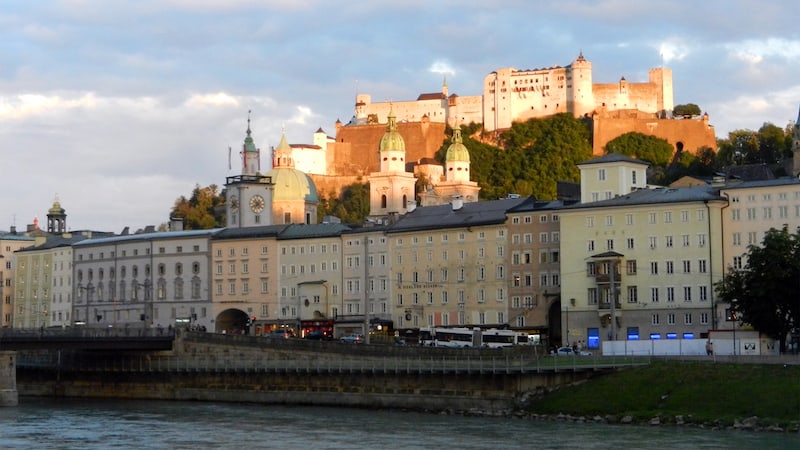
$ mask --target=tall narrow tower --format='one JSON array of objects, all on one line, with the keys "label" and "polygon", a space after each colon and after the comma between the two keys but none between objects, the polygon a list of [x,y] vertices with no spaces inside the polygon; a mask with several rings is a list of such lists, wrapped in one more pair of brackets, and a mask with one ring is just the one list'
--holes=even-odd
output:
[{"label": "tall narrow tower", "polygon": [[240,175],[227,177],[225,185],[226,205],[226,221],[228,227],[237,228],[272,224],[272,203],[273,183],[271,177],[260,175],[260,151],[255,145],[251,134],[250,118],[248,114],[248,125],[241,155],[242,166]]},{"label": "tall narrow tower", "polygon": [[62,234],[66,232],[66,217],[65,209],[60,204],[58,197],[57,195],[52,206],[48,211],[47,218],[47,233]]},{"label": "tall narrow tower", "polygon": [[406,153],[404,139],[397,130],[396,116],[391,109],[388,116],[387,130],[382,137],[379,145],[380,171],[369,175],[370,194],[370,217],[377,218],[394,214],[406,214],[409,206],[416,203],[415,187],[416,177],[411,173],[406,171]]},{"label": "tall narrow tower", "polygon": [[581,51],[578,57],[567,69],[567,109],[576,117],[580,117],[592,112],[595,108],[595,103],[593,91],[592,72],[592,65],[590,61],[586,60]]}]

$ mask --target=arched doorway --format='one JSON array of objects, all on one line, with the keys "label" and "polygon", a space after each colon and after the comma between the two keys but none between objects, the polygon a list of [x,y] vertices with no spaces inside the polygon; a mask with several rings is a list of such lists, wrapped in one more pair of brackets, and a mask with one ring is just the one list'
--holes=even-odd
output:
[{"label": "arched doorway", "polygon": [[238,309],[228,309],[223,311],[216,317],[215,324],[215,332],[219,333],[234,334],[248,334],[249,330],[248,322],[249,318],[248,314]]}]

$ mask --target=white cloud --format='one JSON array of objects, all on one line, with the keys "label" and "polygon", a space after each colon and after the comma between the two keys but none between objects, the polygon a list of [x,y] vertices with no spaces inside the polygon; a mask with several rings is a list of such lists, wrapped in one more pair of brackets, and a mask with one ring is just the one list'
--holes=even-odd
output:
[{"label": "white cloud", "polygon": [[429,72],[445,75],[450,75],[455,76],[456,72],[449,62],[445,60],[438,60],[433,62],[429,68]]},{"label": "white cloud", "polygon": [[187,100],[186,104],[190,107],[210,105],[215,106],[227,105],[230,106],[238,106],[240,103],[236,97],[223,92],[217,92],[219,93],[207,94],[194,94]]},{"label": "white cloud", "polygon": [[767,58],[777,58],[790,61],[800,58],[800,41],[777,38],[771,38],[762,40],[748,40],[726,44],[725,47],[731,56],[749,64],[758,64],[763,62]]},{"label": "white cloud", "polygon": [[665,65],[673,61],[680,61],[687,57],[690,52],[688,46],[684,45],[677,40],[670,40],[659,43],[657,46],[661,59]]}]

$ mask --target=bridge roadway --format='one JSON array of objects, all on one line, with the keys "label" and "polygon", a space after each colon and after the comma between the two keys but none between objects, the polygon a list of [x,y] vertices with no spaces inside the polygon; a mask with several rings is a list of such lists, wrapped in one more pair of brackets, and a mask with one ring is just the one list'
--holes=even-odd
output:
[{"label": "bridge roadway", "polygon": [[80,327],[64,329],[43,328],[39,329],[0,329],[0,350],[14,351],[25,350],[87,350],[142,351],[163,351],[172,350],[175,337],[174,330],[161,328],[101,328]]}]

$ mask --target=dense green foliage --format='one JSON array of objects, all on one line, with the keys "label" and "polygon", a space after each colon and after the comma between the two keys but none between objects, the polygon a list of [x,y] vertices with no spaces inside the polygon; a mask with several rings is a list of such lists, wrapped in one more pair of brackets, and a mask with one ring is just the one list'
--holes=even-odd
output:
[{"label": "dense green foliage", "polygon": [[786,351],[786,338],[790,331],[795,330],[800,331],[800,300],[797,295],[800,290],[800,229],[791,234],[786,226],[782,230],[770,229],[765,235],[761,245],[750,245],[745,256],[747,263],[742,269],[730,268],[725,276],[715,287],[719,300],[731,304],[731,310],[737,313],[737,320],[749,324],[758,331],[779,341],[781,353]]},{"label": "dense green foliage", "polygon": [[666,167],[670,162],[673,156],[674,148],[667,140],[636,132],[630,132],[619,136],[608,142],[605,147],[605,153],[617,153],[632,157],[649,162],[653,165],[662,167]]},{"label": "dense green foliage", "polygon": [[225,226],[225,196],[218,192],[218,186],[213,184],[206,187],[195,186],[189,199],[184,196],[179,197],[176,201],[170,213],[170,217],[180,218],[184,218],[184,229],[189,230],[208,229]]},{"label": "dense green foliage", "polygon": [[334,216],[340,219],[344,223],[362,223],[369,213],[370,208],[369,187],[367,183],[357,183],[348,186],[343,189],[339,196],[332,192],[326,197],[322,197],[318,206],[318,219],[321,223],[325,216]]},{"label": "dense green foliage", "polygon": [[[547,118],[533,119],[523,123],[514,123],[511,128],[500,135],[502,148],[484,144],[472,138],[478,127],[473,125],[463,131],[463,142],[470,152],[472,180],[478,182],[481,187],[480,197],[487,200],[505,197],[509,194],[530,195],[543,199],[556,199],[556,185],[558,181],[579,182],[579,172],[576,163],[590,159],[592,154],[591,135],[587,123],[568,114],[558,114]],[[446,143],[437,155],[437,160],[443,161],[444,152],[448,144]]]},{"label": "dense green foliage", "polygon": [[676,416],[682,416],[687,423],[704,424],[716,424],[718,420],[725,425],[731,425],[735,420],[757,416],[764,425],[798,426],[800,419],[800,366],[741,364],[727,364],[708,362],[691,362],[663,361],[636,368],[627,369],[596,377],[585,383],[560,390],[534,403],[530,410],[538,414],[609,415],[619,418],[629,415],[642,422],[658,416],[665,423],[674,422]]},{"label": "dense green foliage", "polygon": [[692,103],[687,104],[675,105],[673,112],[673,116],[677,117],[684,116],[692,116],[701,114],[701,110],[699,106]]}]

